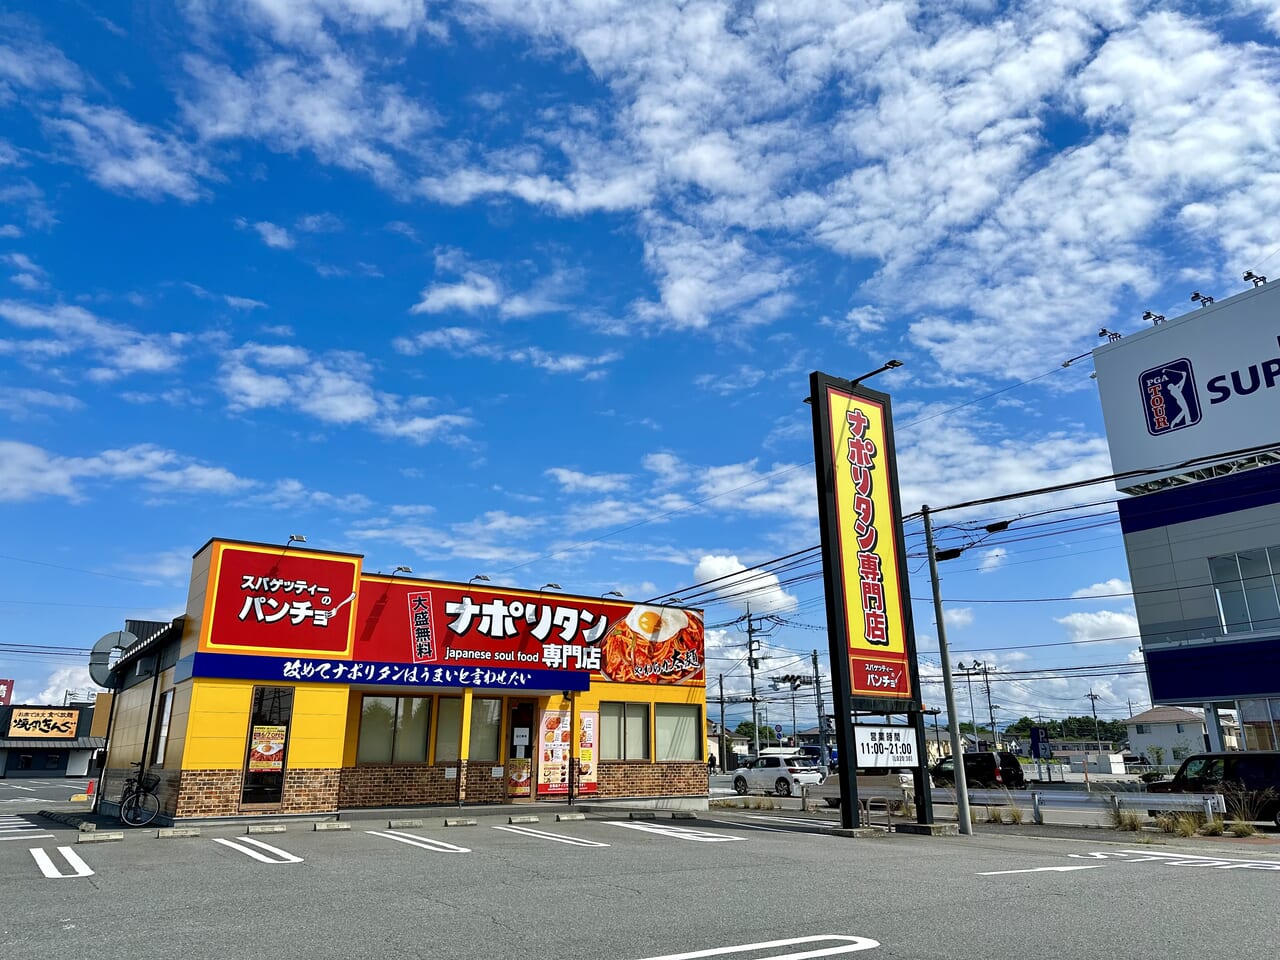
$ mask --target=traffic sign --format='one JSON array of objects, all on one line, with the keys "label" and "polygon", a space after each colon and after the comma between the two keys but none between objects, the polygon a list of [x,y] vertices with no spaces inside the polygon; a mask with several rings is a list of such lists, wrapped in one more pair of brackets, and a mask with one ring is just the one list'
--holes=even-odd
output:
[{"label": "traffic sign", "polygon": [[781,734],[783,730],[783,727],[781,723],[776,723],[774,729],[777,734]]}]

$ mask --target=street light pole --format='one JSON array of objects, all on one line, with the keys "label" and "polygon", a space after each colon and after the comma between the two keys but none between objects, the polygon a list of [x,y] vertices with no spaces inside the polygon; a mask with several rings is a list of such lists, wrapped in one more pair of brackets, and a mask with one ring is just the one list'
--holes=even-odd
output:
[{"label": "street light pole", "polygon": [[935,613],[946,704],[949,720],[959,833],[963,835],[972,835],[972,827],[967,792],[967,780],[960,745],[960,736],[956,717],[955,700],[949,650],[946,639],[945,625],[929,507],[924,505],[921,512],[925,534]]}]

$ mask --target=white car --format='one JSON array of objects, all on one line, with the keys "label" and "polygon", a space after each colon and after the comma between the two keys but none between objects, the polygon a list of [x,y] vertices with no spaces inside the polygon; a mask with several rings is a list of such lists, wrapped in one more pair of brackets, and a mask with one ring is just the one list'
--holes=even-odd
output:
[{"label": "white car", "polygon": [[780,796],[790,796],[799,793],[802,786],[819,784],[825,779],[825,772],[809,758],[801,755],[781,756],[766,755],[750,760],[734,772],[733,786],[737,794],[743,795],[753,792],[775,793]]}]

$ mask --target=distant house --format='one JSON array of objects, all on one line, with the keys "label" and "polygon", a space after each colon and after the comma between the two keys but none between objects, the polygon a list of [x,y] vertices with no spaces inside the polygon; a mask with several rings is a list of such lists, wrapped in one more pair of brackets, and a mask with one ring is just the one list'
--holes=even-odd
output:
[{"label": "distant house", "polygon": [[1202,715],[1174,706],[1157,706],[1125,720],[1129,738],[1129,752],[1153,764],[1177,764],[1191,754],[1204,750],[1206,728]]}]

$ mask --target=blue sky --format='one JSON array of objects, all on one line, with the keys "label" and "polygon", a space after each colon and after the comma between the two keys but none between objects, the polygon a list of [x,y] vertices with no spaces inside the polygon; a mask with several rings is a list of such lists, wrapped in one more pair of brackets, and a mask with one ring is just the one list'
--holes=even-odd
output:
[{"label": "blue sky", "polygon": [[[2,7],[0,41],[0,669],[26,703],[87,687],[83,656],[49,648],[85,648],[130,617],[166,619],[182,612],[192,552],[212,536],[276,542],[300,532],[316,547],[362,552],[371,571],[409,564],[418,575],[537,588],[551,580],[578,594],[668,595],[818,543],[807,378],[812,369],[853,377],[899,358],[873,385],[893,394],[903,502],[908,512],[1108,474],[1110,467],[1090,361],[1061,365],[1098,344],[1098,329],[1140,330],[1143,310],[1182,315],[1195,288],[1223,297],[1243,289],[1242,271],[1276,269],[1280,115],[1279,9],[1261,0],[1206,5],[1109,0],[1057,2],[610,2],[606,0],[247,0],[96,4],[55,0]],[[1091,686],[1107,718],[1147,704],[1137,645],[1123,549],[1112,507],[1107,486],[937,517],[942,544],[973,546],[942,569],[954,658],[991,664],[999,719],[1088,713]],[[764,676],[801,671],[826,639],[813,563],[759,579],[752,609],[776,615]],[[935,632],[918,522],[906,525],[926,699],[940,705]],[[728,625],[710,631],[711,671],[732,695],[746,692],[745,635]],[[740,586],[706,598],[708,624],[728,624],[745,609]],[[1027,680],[1024,671],[1088,665],[1094,675]],[[971,526],[1018,517],[1004,535]]]}]

